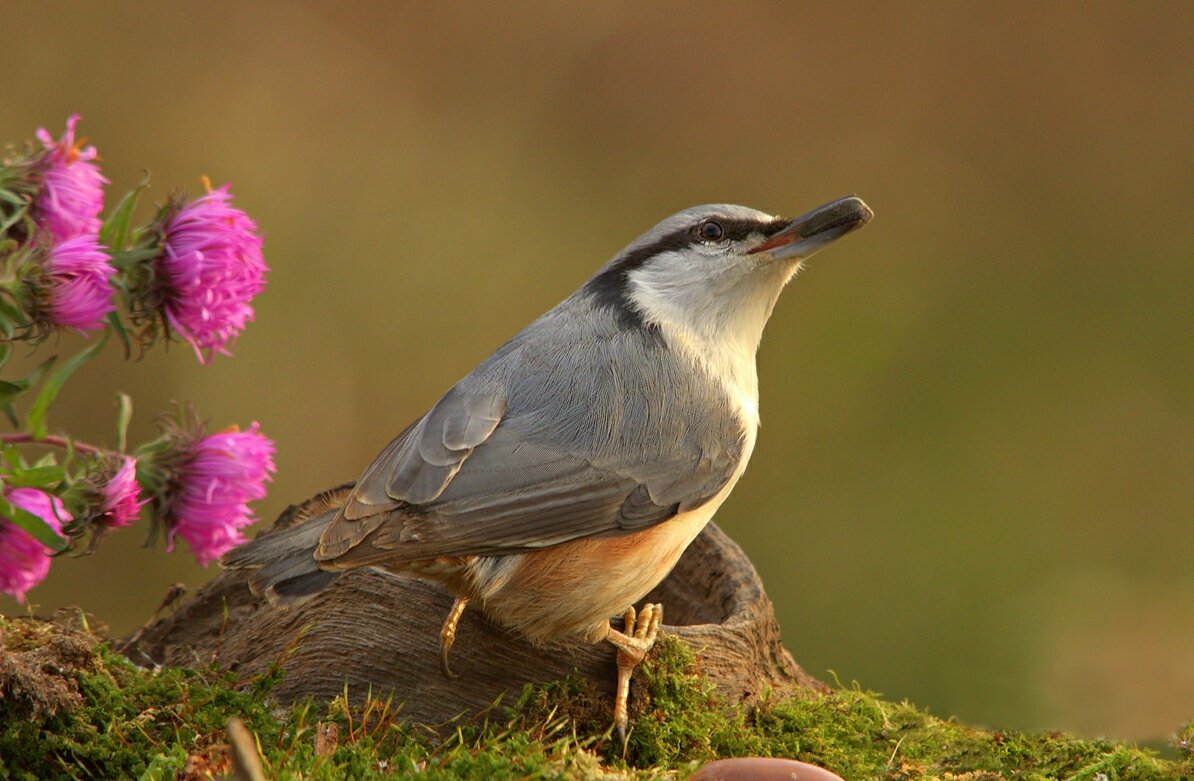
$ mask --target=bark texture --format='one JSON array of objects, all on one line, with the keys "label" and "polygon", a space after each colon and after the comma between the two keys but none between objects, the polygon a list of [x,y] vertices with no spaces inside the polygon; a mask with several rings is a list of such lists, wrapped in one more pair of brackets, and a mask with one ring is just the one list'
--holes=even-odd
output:
[{"label": "bark texture", "polygon": [[[403,713],[417,722],[436,723],[485,709],[502,693],[518,694],[526,683],[547,683],[577,671],[611,694],[615,677],[614,650],[609,644],[532,646],[521,638],[488,622],[475,608],[464,612],[450,660],[457,679],[446,679],[439,667],[439,631],[453,600],[436,582],[361,569],[344,575],[327,590],[298,605],[275,606],[249,592],[244,572],[224,571],[176,611],[148,626],[127,652],[134,661],[183,666],[209,661],[243,673],[262,672],[277,661],[287,672],[275,694],[282,702],[309,696],[326,700],[348,691],[351,699],[363,699],[367,692],[388,694],[405,703]],[[825,687],[802,670],[783,646],[771,604],[754,569],[742,550],[712,523],[687,550],[672,573],[644,600],[664,604],[665,632],[681,638],[693,648],[706,674],[731,702],[752,701],[764,688]],[[295,523],[344,495],[333,491],[285,512],[278,523]]]}]

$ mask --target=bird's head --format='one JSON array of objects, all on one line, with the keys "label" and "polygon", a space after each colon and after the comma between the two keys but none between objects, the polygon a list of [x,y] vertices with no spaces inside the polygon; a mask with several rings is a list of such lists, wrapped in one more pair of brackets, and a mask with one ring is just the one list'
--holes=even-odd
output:
[{"label": "bird's head", "polygon": [[782,218],[742,206],[721,204],[693,207],[666,218],[615,256],[582,288],[598,304],[612,309],[624,326],[654,328],[681,338],[697,337],[713,343],[723,342],[753,352],[781,290],[801,267],[802,262],[827,245],[868,223],[873,213],[859,197],[851,196],[834,201],[794,219]]}]

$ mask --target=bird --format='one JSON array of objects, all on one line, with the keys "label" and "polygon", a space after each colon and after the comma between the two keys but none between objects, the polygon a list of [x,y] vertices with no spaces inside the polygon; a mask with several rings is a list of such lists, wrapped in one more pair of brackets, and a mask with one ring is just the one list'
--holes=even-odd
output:
[{"label": "bird", "polygon": [[657,640],[664,610],[659,603],[633,607],[665,577],[736,486],[755,447],[759,423],[756,355],[764,329],[782,291],[812,254],[870,222],[873,212],[853,194],[791,219],[734,204],[698,205],[667,217],[616,254],[574,292],[494,351],[381,450],[356,481],[344,504],[295,526],[267,531],[223,556],[225,568],[249,570],[249,588],[273,602],[293,602],[322,591],[346,571],[364,567],[410,573],[439,582],[456,598],[439,634],[443,674],[455,678],[447,660],[463,610],[474,604],[486,618],[538,645],[557,640],[612,644],[617,664],[613,725],[626,741],[630,677]]}]

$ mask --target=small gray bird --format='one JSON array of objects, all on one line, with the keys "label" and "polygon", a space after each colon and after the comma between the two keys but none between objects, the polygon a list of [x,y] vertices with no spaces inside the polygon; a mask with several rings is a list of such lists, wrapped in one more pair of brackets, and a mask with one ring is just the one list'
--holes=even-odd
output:
[{"label": "small gray bird", "polygon": [[[391,442],[364,471],[343,506],[301,525],[269,532],[224,556],[225,567],[253,569],[249,587],[273,600],[301,599],[325,588],[344,571],[364,566],[410,572],[439,581],[457,598],[440,635],[444,669],[464,606],[475,603],[487,617],[537,643],[560,639],[612,643],[617,649],[618,680],[614,722],[624,739],[630,676],[656,640],[663,610],[647,604],[637,616],[632,606],[662,580],[726,498],[746,468],[759,428],[756,351],[778,295],[807,257],[871,220],[872,212],[861,199],[850,195],[790,220],[736,205],[704,205],[673,214],[627,246],[576,291],[493,353]],[[609,620],[624,613],[621,632]]]}]

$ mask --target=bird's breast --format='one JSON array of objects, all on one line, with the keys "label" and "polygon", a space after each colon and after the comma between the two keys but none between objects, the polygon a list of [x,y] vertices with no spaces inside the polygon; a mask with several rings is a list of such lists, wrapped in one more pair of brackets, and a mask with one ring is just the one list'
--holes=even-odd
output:
[{"label": "bird's breast", "polygon": [[666,342],[688,369],[693,381],[714,388],[723,395],[743,425],[749,429],[756,429],[759,423],[758,384],[756,358],[757,342],[710,338],[688,328],[674,324],[660,326]]},{"label": "bird's breast", "polygon": [[755,429],[748,426],[739,464],[728,482],[711,499],[700,506],[646,529],[618,536],[583,538],[540,550],[496,559],[479,559],[474,572],[481,575],[483,566],[494,563],[485,574],[500,577],[500,583],[483,600],[483,609],[490,618],[516,630],[535,643],[574,638],[595,642],[604,638],[608,619],[639,601],[669,574],[687,547],[711,519],[742,476],[754,445]]}]

